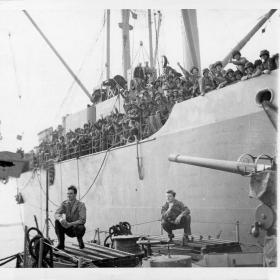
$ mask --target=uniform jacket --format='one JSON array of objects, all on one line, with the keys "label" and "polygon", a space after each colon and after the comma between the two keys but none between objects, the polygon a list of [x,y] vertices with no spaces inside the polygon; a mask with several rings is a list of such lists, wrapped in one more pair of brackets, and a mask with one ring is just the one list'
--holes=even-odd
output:
[{"label": "uniform jacket", "polygon": [[64,214],[66,215],[66,221],[69,222],[73,222],[79,220],[80,222],[80,224],[85,224],[86,220],[86,208],[84,203],[79,201],[80,200],[75,200],[75,201],[72,207],[71,208],[71,204],[69,200],[65,200],[67,201],[63,201],[60,207],[56,210],[55,215],[55,219],[59,219],[63,216],[61,215]]},{"label": "uniform jacket", "polygon": [[164,220],[171,221],[175,221],[175,220],[182,212],[185,216],[189,214],[190,214],[190,209],[181,202],[175,199],[173,203],[173,205],[170,211],[166,214],[166,210],[167,211],[169,207],[169,203],[167,202],[163,205],[161,211],[163,221]]},{"label": "uniform jacket", "polygon": [[215,89],[215,84],[212,78],[210,76],[208,77],[202,77],[201,82],[201,92],[206,93],[214,89]]},{"label": "uniform jacket", "polygon": [[271,72],[272,68],[272,62],[270,58],[267,59],[267,60],[262,63],[263,69],[264,70],[270,70]]}]

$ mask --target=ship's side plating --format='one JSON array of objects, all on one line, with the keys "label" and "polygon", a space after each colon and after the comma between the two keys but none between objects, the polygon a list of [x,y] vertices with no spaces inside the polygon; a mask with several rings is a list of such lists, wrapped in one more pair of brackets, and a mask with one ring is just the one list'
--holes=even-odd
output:
[{"label": "ship's side plating", "polygon": [[[160,222],[155,220],[160,219],[160,208],[165,199],[165,190],[171,188],[177,192],[178,199],[186,203],[191,208],[192,222],[192,230],[194,234],[205,234],[214,236],[220,232],[223,239],[235,239],[235,222],[240,221],[240,238],[242,243],[253,243],[257,242],[249,235],[250,226],[254,221],[255,208],[260,203],[248,196],[249,178],[227,173],[168,162],[168,154],[175,153],[193,156],[230,160],[235,160],[243,153],[249,153],[253,155],[264,153],[274,156],[276,152],[276,131],[263,109],[256,101],[256,96],[259,91],[268,88],[273,92],[273,103],[277,104],[276,92],[278,70],[273,73],[232,85],[209,93],[203,97],[198,97],[175,105],[167,122],[155,135],[139,143],[139,156],[142,163],[143,180],[139,179],[139,170],[137,162],[137,147],[135,143],[113,149],[106,154],[105,152],[57,163],[55,167],[56,172],[54,185],[49,188],[50,202],[50,215],[51,219],[58,203],[66,199],[67,186],[74,184],[79,188],[78,197],[82,197],[91,185],[105,157],[104,163],[97,179],[83,200],[87,208],[86,239],[92,239],[96,227],[107,231],[108,227],[121,221],[129,221],[132,225],[139,224],[132,228],[133,233],[159,234],[161,230]],[[36,214],[43,229],[45,216],[45,196],[43,191],[46,179],[44,170],[40,170],[37,174],[30,172],[22,174],[20,181],[20,186],[28,185],[22,190],[25,201],[24,208],[24,219],[27,226],[34,226],[33,214]],[[42,188],[38,185],[41,178]]]}]

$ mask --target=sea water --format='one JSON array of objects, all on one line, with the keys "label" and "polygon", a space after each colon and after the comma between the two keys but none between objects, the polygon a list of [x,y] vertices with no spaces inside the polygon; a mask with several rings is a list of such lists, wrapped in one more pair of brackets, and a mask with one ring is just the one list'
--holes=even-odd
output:
[{"label": "sea water", "polygon": [[[15,200],[15,196],[17,192],[17,187],[15,179],[11,178],[7,184],[2,184],[0,181],[0,260],[6,257],[23,251],[24,243],[24,232],[23,227],[21,223],[23,222],[24,210],[22,206],[17,204]],[[16,260],[8,263],[1,267],[0,268],[7,267],[15,267]]]},{"label": "sea water", "polygon": [[[0,259],[4,258],[11,255],[21,252],[23,252],[24,242],[24,232],[23,227],[20,223],[19,225],[11,226],[0,225]],[[17,260],[14,260],[10,262],[1,267],[0,268],[10,267],[9,268],[15,267],[16,261]]]}]

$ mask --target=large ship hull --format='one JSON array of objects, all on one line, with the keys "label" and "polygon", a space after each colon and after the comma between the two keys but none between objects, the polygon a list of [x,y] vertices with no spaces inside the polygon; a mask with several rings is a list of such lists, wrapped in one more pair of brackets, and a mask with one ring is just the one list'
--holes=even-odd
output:
[{"label": "large ship hull", "polygon": [[[202,97],[198,97],[175,105],[167,122],[156,134],[140,142],[112,149],[108,152],[103,152],[61,162],[55,164],[55,183],[49,188],[50,202],[50,215],[52,219],[57,204],[66,199],[67,187],[71,184],[78,186],[78,197],[82,197],[92,185],[87,194],[83,199],[87,207],[86,240],[93,239],[95,229],[106,230],[111,226],[121,221],[127,221],[133,225],[132,233],[161,234],[160,220],[160,209],[165,200],[165,191],[170,188],[176,191],[178,199],[184,202],[191,210],[193,233],[215,236],[219,233],[223,239],[234,240],[236,236],[236,222],[239,221],[240,241],[245,244],[256,244],[256,240],[249,234],[250,228],[254,221],[255,208],[260,203],[249,196],[249,178],[238,175],[191,166],[168,162],[168,155],[178,153],[191,156],[228,160],[235,160],[243,153],[258,155],[264,153],[274,156],[276,152],[276,131],[262,107],[255,101],[258,91],[269,88],[274,92],[273,103],[277,104],[276,92],[278,70],[271,74],[235,84],[209,93]],[[24,220],[26,225],[34,226],[33,215],[37,215],[41,228],[44,228],[45,210],[45,180],[45,171],[40,169],[38,176],[28,172],[21,175],[20,186],[27,186],[22,190],[25,201],[24,208]],[[92,184],[104,159],[101,171],[93,185]],[[139,153],[139,165],[137,158],[137,148]],[[139,172],[144,176],[140,179]]]}]

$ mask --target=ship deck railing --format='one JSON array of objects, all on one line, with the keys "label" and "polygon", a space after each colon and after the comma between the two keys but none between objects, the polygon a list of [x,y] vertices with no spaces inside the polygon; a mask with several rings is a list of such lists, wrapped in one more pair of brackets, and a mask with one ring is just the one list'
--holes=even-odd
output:
[{"label": "ship deck railing", "polygon": [[133,128],[123,129],[121,131],[112,133],[100,133],[98,137],[92,137],[91,135],[91,140],[84,143],[79,143],[74,146],[67,146],[66,149],[58,149],[54,147],[53,151],[45,153],[40,153],[36,158],[31,165],[31,167],[44,167],[46,163],[50,160],[63,161],[75,158],[108,150],[109,149],[127,145],[128,144],[143,140],[149,137],[157,131],[166,121],[168,117],[159,118],[161,123],[157,127],[153,126],[147,119],[143,124],[141,122],[139,126],[135,126],[137,133],[132,133]]}]

